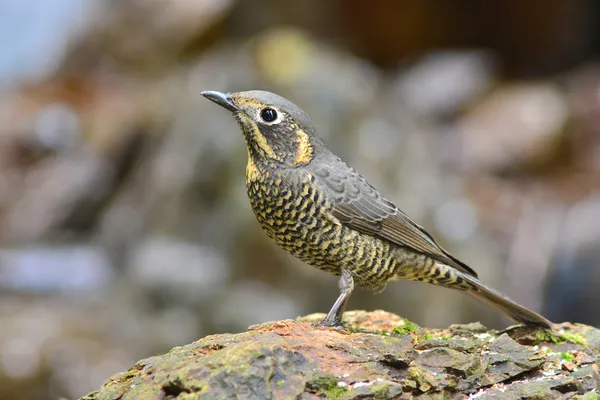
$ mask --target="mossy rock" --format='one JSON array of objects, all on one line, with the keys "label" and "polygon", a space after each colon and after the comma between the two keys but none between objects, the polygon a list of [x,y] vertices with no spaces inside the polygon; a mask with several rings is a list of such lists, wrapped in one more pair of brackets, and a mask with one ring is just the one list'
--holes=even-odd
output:
[{"label": "mossy rock", "polygon": [[328,399],[456,398],[501,399],[555,399],[564,398],[597,399],[597,389],[600,385],[598,362],[600,355],[600,331],[589,326],[565,323],[557,326],[554,332],[544,332],[517,326],[500,332],[485,329],[481,324],[454,325],[444,330],[425,329],[395,315],[380,311],[370,312],[356,311],[345,313],[345,325],[353,328],[346,331],[312,326],[323,315],[313,315],[298,319],[273,322],[250,327],[248,332],[208,336],[188,345],[172,349],[169,353],[139,361],[131,369],[110,378],[101,389],[81,398],[88,400],[171,399]]}]

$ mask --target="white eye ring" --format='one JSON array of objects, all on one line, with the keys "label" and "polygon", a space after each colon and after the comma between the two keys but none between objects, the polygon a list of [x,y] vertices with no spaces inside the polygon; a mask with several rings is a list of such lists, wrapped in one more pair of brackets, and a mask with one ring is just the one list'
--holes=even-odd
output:
[{"label": "white eye ring", "polygon": [[[280,111],[272,107],[266,107],[258,110],[258,117],[264,124],[269,125],[274,125],[280,123],[283,119],[283,113]],[[274,116],[274,119],[269,119]]]}]

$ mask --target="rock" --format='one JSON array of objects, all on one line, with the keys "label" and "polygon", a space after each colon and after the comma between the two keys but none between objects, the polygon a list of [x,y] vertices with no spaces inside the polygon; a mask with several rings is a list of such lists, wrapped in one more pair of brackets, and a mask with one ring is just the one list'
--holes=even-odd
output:
[{"label": "rock", "polygon": [[30,293],[43,292],[59,292],[72,294],[77,293],[99,291],[112,280],[113,267],[106,253],[100,249],[92,246],[78,246],[30,247],[19,249],[5,250],[0,247],[0,288],[7,290],[17,290]]},{"label": "rock", "polygon": [[516,168],[531,168],[542,164],[555,157],[568,119],[568,104],[562,91],[556,85],[541,83],[520,83],[498,88],[478,104],[457,122],[456,127],[462,143],[462,156],[467,167],[476,170],[480,168],[493,171],[512,170]]},{"label": "rock", "polygon": [[461,52],[455,51],[442,51],[427,55],[404,73],[399,75],[393,87],[394,94],[402,104],[406,104],[412,112],[416,112],[420,115],[447,116],[458,112],[476,99],[492,86],[494,75],[494,61],[489,53],[472,51]]},{"label": "rock", "polygon": [[485,330],[480,324],[454,325],[445,330],[423,329],[404,319],[381,311],[370,312],[356,311],[346,313],[345,321],[348,331],[312,326],[322,315],[313,315],[293,320],[276,321],[253,326],[243,333],[212,335],[185,346],[173,348],[169,353],[141,360],[127,371],[111,377],[102,388],[81,398],[85,400],[138,399],[225,399],[229,398],[248,399],[327,399],[456,398],[550,399],[567,398],[593,392],[600,384],[598,361],[600,355],[599,330],[575,323],[558,325],[553,333],[523,327],[511,328],[501,332]]}]

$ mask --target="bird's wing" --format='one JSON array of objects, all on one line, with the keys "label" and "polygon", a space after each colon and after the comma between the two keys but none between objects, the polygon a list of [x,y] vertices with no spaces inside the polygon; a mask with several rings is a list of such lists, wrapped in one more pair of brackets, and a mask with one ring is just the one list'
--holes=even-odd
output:
[{"label": "bird's wing", "polygon": [[343,224],[351,228],[380,238],[400,246],[406,247],[430,257],[470,275],[477,277],[476,272],[462,262],[451,255],[435,242],[432,236],[389,201],[382,197],[363,177],[342,161],[338,159],[312,171],[317,185],[327,193],[327,197],[333,205],[333,215]]}]

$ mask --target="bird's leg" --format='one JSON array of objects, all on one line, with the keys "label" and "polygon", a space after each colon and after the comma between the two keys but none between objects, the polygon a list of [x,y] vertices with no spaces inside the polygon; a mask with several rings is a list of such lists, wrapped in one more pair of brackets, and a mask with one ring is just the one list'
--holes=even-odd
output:
[{"label": "bird's leg", "polygon": [[336,301],[324,320],[318,326],[337,327],[343,327],[342,322],[342,317],[347,303],[354,288],[354,281],[352,276],[346,269],[342,269],[342,273],[338,283],[338,286],[340,290],[340,294]]}]

